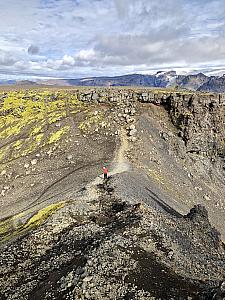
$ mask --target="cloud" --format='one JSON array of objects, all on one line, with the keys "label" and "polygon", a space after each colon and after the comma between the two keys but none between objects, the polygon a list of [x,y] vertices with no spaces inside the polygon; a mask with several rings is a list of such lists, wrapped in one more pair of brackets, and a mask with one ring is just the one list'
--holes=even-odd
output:
[{"label": "cloud", "polygon": [[29,46],[27,52],[28,50],[28,54],[33,55],[34,55],[38,54],[40,50],[38,46],[32,45]]},{"label": "cloud", "polygon": [[76,59],[82,61],[92,61],[96,59],[96,51],[95,53],[94,49],[86,49],[88,50],[84,50],[78,51],[80,52],[76,55]]},{"label": "cloud", "polygon": [[1,72],[8,74],[23,74],[39,76],[72,77],[99,75],[109,75],[148,70],[179,66],[195,68],[199,66],[208,64],[212,67],[218,65],[225,65],[225,23],[224,19],[225,9],[224,0],[166,0],[162,1],[154,0],[63,0],[19,0],[10,0],[1,2],[0,36],[1,40],[0,61]]},{"label": "cloud", "polygon": [[9,66],[13,66],[16,62],[16,60],[14,56],[9,52],[4,51],[0,50],[0,64],[1,68],[3,66],[7,67]]},{"label": "cloud", "polygon": [[122,0],[124,1],[118,0],[114,0],[116,9],[119,17],[123,18],[123,17],[127,16],[129,9],[129,0]]},{"label": "cloud", "polygon": [[74,66],[75,62],[75,60],[72,56],[66,55],[64,55],[62,61],[62,63],[63,65]]}]

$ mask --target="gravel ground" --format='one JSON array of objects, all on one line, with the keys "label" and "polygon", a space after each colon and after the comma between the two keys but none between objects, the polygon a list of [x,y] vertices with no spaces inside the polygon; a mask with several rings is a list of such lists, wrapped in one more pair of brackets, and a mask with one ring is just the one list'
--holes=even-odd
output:
[{"label": "gravel ground", "polygon": [[[220,288],[225,272],[224,263],[225,253],[219,235],[216,230],[212,228],[208,220],[207,211],[202,206],[196,207],[187,217],[174,216],[158,206],[154,207],[139,201],[124,201],[114,191],[117,174],[106,183],[90,187],[85,191],[81,192],[79,197],[72,203],[55,213],[46,223],[15,242],[6,245],[2,245],[0,263],[0,287],[1,299],[106,299],[222,299],[222,288]],[[90,189],[95,189],[97,198],[90,198]]]}]

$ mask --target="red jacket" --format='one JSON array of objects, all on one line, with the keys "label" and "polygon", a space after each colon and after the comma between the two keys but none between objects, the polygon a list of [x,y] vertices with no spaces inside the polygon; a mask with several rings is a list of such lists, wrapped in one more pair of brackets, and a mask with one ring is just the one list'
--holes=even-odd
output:
[{"label": "red jacket", "polygon": [[103,174],[108,174],[108,169],[105,167],[103,167]]}]

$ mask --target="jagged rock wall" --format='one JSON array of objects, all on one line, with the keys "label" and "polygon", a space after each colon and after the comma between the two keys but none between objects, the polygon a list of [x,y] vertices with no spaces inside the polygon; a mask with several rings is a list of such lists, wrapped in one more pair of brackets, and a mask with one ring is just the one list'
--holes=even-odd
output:
[{"label": "jagged rock wall", "polygon": [[181,98],[176,96],[176,97],[171,96],[166,104],[174,124],[180,130],[180,135],[185,142],[188,152],[192,152],[204,154],[213,157],[220,156],[224,157],[225,153],[224,141],[225,133],[225,104],[224,99],[218,96],[196,95],[186,95]]},{"label": "jagged rock wall", "polygon": [[158,105],[163,105],[168,111],[171,117],[172,122],[179,129],[179,134],[184,141],[188,152],[196,153],[212,157],[225,157],[225,94],[208,94],[196,93],[174,92],[142,89],[144,90],[124,89],[96,89],[93,90],[77,91],[78,98],[83,101],[98,102],[111,102],[117,104],[125,103],[131,105],[136,102],[152,103]]}]

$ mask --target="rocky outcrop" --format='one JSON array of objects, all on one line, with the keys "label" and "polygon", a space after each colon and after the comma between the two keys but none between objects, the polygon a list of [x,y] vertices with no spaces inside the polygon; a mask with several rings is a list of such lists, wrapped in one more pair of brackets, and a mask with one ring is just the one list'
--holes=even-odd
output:
[{"label": "rocky outcrop", "polygon": [[101,103],[105,102],[114,103],[118,106],[121,102],[130,106],[137,101],[144,103],[152,103],[158,105],[163,105],[168,111],[171,117],[173,124],[177,127],[179,134],[185,142],[188,151],[191,152],[199,153],[213,157],[219,156],[224,158],[225,152],[225,143],[224,139],[225,133],[225,123],[224,119],[225,113],[225,94],[215,94],[185,93],[176,92],[172,93],[168,92],[163,92],[144,90],[122,90],[114,89],[106,90],[96,89],[96,90],[84,92],[79,91],[78,96],[81,101],[90,102],[97,102]]},{"label": "rocky outcrop", "polygon": [[207,235],[210,236],[210,239],[208,239],[208,242],[211,243],[212,247],[214,247],[219,248],[221,245],[221,237],[219,232],[213,227],[211,225],[208,218],[208,213],[207,209],[203,206],[199,204],[197,205],[195,205],[185,217],[195,224],[198,228],[198,230],[202,230],[202,234],[203,232]]},{"label": "rocky outcrop", "polygon": [[198,153],[212,157],[212,158],[218,156],[224,157],[225,151],[224,137],[225,131],[225,125],[224,118],[225,108],[223,96],[195,95],[171,96],[165,104],[167,106],[168,104],[168,110],[172,119],[173,124],[178,128],[180,135],[185,142],[188,151]]}]

